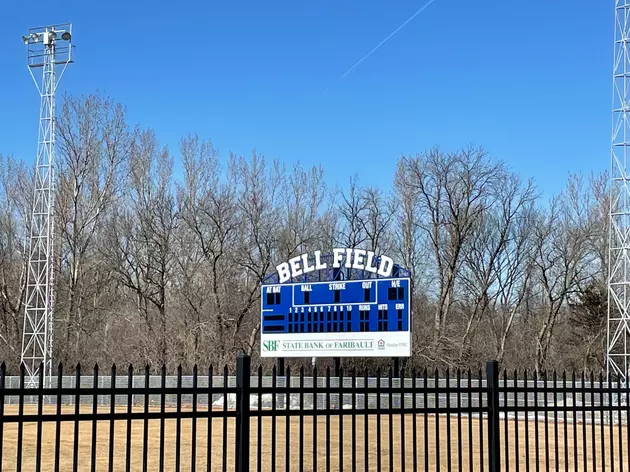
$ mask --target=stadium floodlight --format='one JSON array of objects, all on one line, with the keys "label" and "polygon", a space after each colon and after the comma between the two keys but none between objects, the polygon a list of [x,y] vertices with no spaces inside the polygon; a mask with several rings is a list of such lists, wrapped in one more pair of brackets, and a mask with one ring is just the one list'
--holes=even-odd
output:
[{"label": "stadium floodlight", "polygon": [[[27,47],[27,67],[40,95],[40,116],[33,199],[30,225],[28,261],[22,340],[21,359],[26,371],[26,387],[36,387],[39,382],[40,366],[49,383],[52,375],[52,365],[54,322],[53,314],[54,300],[54,218],[55,188],[54,165],[55,137],[55,92],[67,65],[72,62],[71,23],[37,28],[32,28],[26,36],[21,36]],[[42,73],[36,77],[33,70],[42,67]],[[57,74],[57,65],[64,65],[61,74]]]},{"label": "stadium floodlight", "polygon": [[26,36],[22,36],[22,39],[27,46],[27,64],[29,69],[37,67],[44,67],[45,59],[48,53],[54,53],[55,65],[66,65],[73,62],[73,52],[74,48],[72,44],[72,24],[64,24],[35,28],[31,28]]}]

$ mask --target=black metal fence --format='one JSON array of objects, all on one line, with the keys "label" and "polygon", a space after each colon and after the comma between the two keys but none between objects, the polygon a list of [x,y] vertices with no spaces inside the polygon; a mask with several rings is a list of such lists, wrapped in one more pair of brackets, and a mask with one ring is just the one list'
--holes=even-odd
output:
[{"label": "black metal fence", "polygon": [[110,375],[100,377],[97,366],[91,376],[84,376],[78,366],[73,377],[64,377],[61,369],[48,386],[41,379],[37,389],[26,388],[23,370],[19,377],[6,377],[4,364],[0,368],[0,470],[90,470],[152,470],[230,471],[331,470],[424,471],[453,470],[488,471],[630,471],[629,389],[617,383],[608,384],[600,377],[567,375],[499,375],[496,362],[488,362],[485,372],[389,372],[373,376],[357,373],[305,371],[264,374],[262,368],[252,373],[248,356],[238,357],[235,377],[211,369],[184,377],[180,367],[176,376],[150,376],[148,369],[137,377],[131,367],[120,377],[113,366]]}]

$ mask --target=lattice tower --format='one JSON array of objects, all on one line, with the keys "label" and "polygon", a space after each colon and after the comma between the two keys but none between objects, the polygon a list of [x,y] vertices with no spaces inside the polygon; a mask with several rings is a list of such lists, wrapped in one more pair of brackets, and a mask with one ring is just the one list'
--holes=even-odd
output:
[{"label": "lattice tower", "polygon": [[[22,38],[27,47],[27,66],[40,95],[40,113],[37,154],[34,175],[34,184],[28,248],[28,261],[21,356],[26,372],[26,385],[30,387],[38,386],[40,369],[44,367],[44,376],[50,380],[52,373],[52,365],[54,326],[53,308],[54,304],[54,215],[55,189],[54,163],[55,141],[55,96],[57,87],[65,69],[72,60],[71,24],[32,28],[27,35]],[[42,73],[38,80],[34,72],[41,68]],[[56,69],[60,65],[64,66],[58,76]]]}]

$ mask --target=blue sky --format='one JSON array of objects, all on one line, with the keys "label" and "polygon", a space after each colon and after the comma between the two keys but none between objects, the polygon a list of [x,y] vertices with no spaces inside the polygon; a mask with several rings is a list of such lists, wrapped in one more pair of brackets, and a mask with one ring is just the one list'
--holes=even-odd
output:
[{"label": "blue sky", "polygon": [[20,39],[30,27],[72,21],[77,60],[66,72],[59,91],[79,95],[100,89],[127,106],[130,122],[155,129],[161,141],[177,154],[179,136],[190,131],[212,140],[223,158],[231,151],[248,155],[252,149],[290,165],[299,160],[304,166],[322,165],[330,183],[342,185],[357,171],[363,183],[389,188],[399,155],[419,152],[437,144],[448,151],[470,143],[481,145],[525,177],[533,177],[547,196],[563,187],[569,172],[599,172],[609,168],[612,82],[613,0],[478,0],[436,0],[352,72],[338,80],[349,68],[428,1],[424,0],[322,0],[315,2],[281,0],[262,2],[248,0],[155,2],[111,0],[107,2],[64,1],[39,4],[5,1],[0,6],[0,59],[2,63],[0,78],[0,152],[32,161],[36,147],[39,99],[25,65],[25,51]]}]

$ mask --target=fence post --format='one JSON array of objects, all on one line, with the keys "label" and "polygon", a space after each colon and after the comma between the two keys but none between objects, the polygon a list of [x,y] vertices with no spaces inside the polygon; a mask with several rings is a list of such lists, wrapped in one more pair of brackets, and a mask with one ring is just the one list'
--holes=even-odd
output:
[{"label": "fence post", "polygon": [[499,410],[499,368],[497,360],[493,361],[487,361],[486,366],[487,379],[488,425],[488,441],[489,463],[489,472],[500,472],[500,433],[499,429],[500,425]]},{"label": "fence post", "polygon": [[236,370],[236,382],[237,392],[236,415],[236,472],[249,472],[250,434],[250,389],[251,367],[251,358],[242,352],[237,355]]}]

